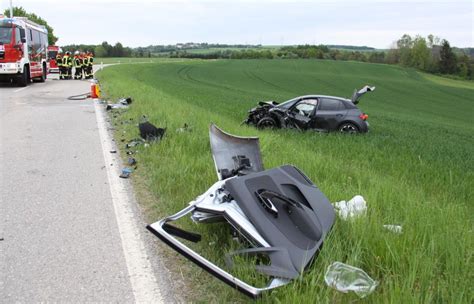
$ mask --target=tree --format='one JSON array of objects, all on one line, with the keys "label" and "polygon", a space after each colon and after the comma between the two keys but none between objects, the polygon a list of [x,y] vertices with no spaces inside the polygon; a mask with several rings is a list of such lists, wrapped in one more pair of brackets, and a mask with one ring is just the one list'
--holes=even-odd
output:
[{"label": "tree", "polygon": [[107,53],[105,49],[102,45],[99,45],[94,48],[94,53],[96,57],[106,57]]},{"label": "tree", "polygon": [[410,66],[411,62],[411,49],[413,46],[413,40],[411,36],[407,34],[404,34],[397,42],[397,46],[399,50],[399,59],[401,64],[405,66]]},{"label": "tree", "polygon": [[440,52],[440,56],[439,67],[441,73],[448,74],[454,74],[456,71],[457,63],[457,59],[448,41],[447,40],[443,40]]},{"label": "tree", "polygon": [[427,45],[425,38],[424,38],[420,36],[416,36],[416,37],[413,41],[413,45],[411,49],[410,55],[410,66],[417,68],[421,70],[427,70],[429,66],[430,58],[430,51]]},{"label": "tree", "polygon": [[[54,35],[54,31],[52,27],[48,25],[48,24],[45,20],[33,13],[28,13],[21,7],[13,7],[13,16],[20,17],[26,17],[30,20],[38,24],[43,25],[45,26],[48,32],[48,43],[49,45],[53,45],[57,42],[58,38]],[[10,11],[11,10],[7,9],[4,11],[4,15],[10,17]]]},{"label": "tree", "polygon": [[106,53],[104,57],[111,57],[113,54],[113,46],[109,45],[106,40],[101,44],[104,49],[105,49]]},{"label": "tree", "polygon": [[112,56],[115,57],[123,57],[123,47],[121,43],[119,42],[118,42],[114,45],[113,50],[113,52]]}]

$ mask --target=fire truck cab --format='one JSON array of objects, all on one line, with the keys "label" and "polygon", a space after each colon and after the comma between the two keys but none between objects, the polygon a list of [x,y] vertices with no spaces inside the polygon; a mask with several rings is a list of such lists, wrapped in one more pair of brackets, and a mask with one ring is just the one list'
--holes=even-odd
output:
[{"label": "fire truck cab", "polygon": [[48,46],[47,50],[48,58],[48,73],[59,73],[59,69],[58,65],[56,61],[56,57],[60,49],[58,46]]},{"label": "fire truck cab", "polygon": [[47,61],[48,33],[46,28],[31,21],[23,17],[6,18],[4,17],[0,19],[0,80],[15,81],[20,86],[25,86],[34,79],[44,83],[48,72]]}]

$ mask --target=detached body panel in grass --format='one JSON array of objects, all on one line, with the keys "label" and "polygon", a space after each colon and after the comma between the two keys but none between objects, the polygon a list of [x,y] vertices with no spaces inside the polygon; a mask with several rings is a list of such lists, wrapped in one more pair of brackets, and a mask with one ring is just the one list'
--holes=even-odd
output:
[{"label": "detached body panel in grass", "polygon": [[[287,165],[264,171],[260,154],[258,139],[233,136],[220,130],[215,125],[211,125],[210,130],[211,148],[219,181],[177,213],[148,226],[149,230],[171,247],[207,271],[232,287],[252,297],[258,297],[264,292],[284,285],[301,275],[319,251],[334,222],[335,214],[333,206],[320,190],[297,168]],[[195,242],[201,242],[201,236],[175,227],[169,224],[189,214],[195,223],[208,223],[225,222],[232,227],[232,234],[222,237],[229,239],[232,235],[240,237],[243,246],[224,254],[227,264],[225,270],[188,247],[176,237]],[[233,262],[236,257],[266,257],[269,261],[265,263],[248,260],[245,269],[254,268],[256,272],[267,276],[269,281],[265,287],[258,287],[245,282],[236,275],[231,273]],[[215,229],[223,229],[214,225]]]}]

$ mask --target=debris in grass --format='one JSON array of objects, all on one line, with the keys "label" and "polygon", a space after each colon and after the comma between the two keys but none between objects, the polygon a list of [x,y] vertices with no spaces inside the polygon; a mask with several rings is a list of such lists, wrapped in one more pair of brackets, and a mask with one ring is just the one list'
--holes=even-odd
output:
[{"label": "debris in grass", "polygon": [[349,218],[354,218],[359,216],[364,215],[367,209],[366,202],[362,196],[361,195],[357,195],[352,198],[352,199],[348,201],[344,201],[336,202],[334,206],[340,218],[344,220],[348,219]]},{"label": "debris in grass", "polygon": [[131,173],[133,172],[133,169],[129,168],[125,167],[127,168],[123,168],[122,171],[121,175],[118,177],[125,178],[129,178]]},{"label": "debris in grass", "polygon": [[132,103],[132,99],[131,97],[127,97],[125,98],[121,98],[119,101],[119,103],[126,105],[128,105]]},{"label": "debris in grass", "polygon": [[[287,284],[292,280],[300,278],[305,270],[315,258],[334,222],[335,214],[333,207],[323,193],[316,187],[307,187],[312,183],[298,168],[288,165],[272,169],[265,170],[261,158],[259,139],[234,136],[223,131],[211,124],[209,131],[211,150],[218,179],[205,193],[199,196],[181,211],[146,227],[168,244],[174,244],[173,248],[186,257],[195,262],[202,258],[198,265],[204,269],[213,269],[211,274],[221,279],[225,273],[232,286],[250,296],[256,297],[263,293]],[[202,236],[194,232],[182,230],[170,223],[190,214],[194,223],[211,223],[226,219],[231,228],[231,236],[220,235],[227,240],[231,237],[237,244],[228,248],[233,250],[221,255],[229,269],[233,267],[235,261],[243,256],[266,257],[263,261],[251,261],[249,266],[268,278],[266,287],[255,287],[228,273],[223,269],[202,257],[182,243],[177,238],[193,242],[200,242]],[[207,246],[218,246],[215,240],[210,240]],[[221,227],[214,227],[220,231]]]},{"label": "debris in grass", "polygon": [[361,269],[356,267],[339,262],[335,262],[329,266],[325,275],[325,281],[328,286],[333,288],[344,293],[351,291],[355,292],[361,299],[365,297],[374,291],[378,284],[378,282],[374,280],[365,272]]},{"label": "debris in grass", "polygon": [[400,234],[402,233],[402,226],[400,225],[383,225],[383,227],[390,231],[395,233]]},{"label": "debris in grass", "polygon": [[129,157],[128,160],[128,165],[132,166],[136,164],[137,162],[135,158],[131,157]]},{"label": "debris in grass", "polygon": [[183,127],[177,129],[176,132],[180,133],[187,132],[191,132],[192,130],[192,128],[186,123],[184,123]]},{"label": "debris in grass", "polygon": [[126,98],[121,98],[117,103],[113,104],[107,104],[106,109],[106,110],[119,109],[127,109],[128,107],[132,102],[131,96]]},{"label": "debris in grass", "polygon": [[140,133],[140,137],[146,140],[153,141],[157,140],[161,140],[165,133],[166,129],[167,128],[158,128],[151,123],[147,120],[146,116],[143,116],[138,126],[139,128]]},{"label": "debris in grass", "polygon": [[140,145],[144,143],[144,140],[140,138],[135,138],[137,139],[134,139],[128,142],[125,146],[126,149]]},{"label": "debris in grass", "polygon": [[[126,105],[119,103],[115,103],[117,104],[107,104],[106,109],[106,110],[119,109],[127,109],[128,107],[128,105]],[[115,116],[114,116],[115,118],[117,117]]]}]

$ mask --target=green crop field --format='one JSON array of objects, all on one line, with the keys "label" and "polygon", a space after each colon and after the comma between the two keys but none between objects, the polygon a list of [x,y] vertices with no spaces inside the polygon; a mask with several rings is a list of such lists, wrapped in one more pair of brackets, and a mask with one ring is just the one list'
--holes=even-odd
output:
[{"label": "green crop field", "polygon": [[[457,81],[421,74],[413,70],[393,66],[352,62],[305,60],[219,60],[205,61],[160,62],[146,65],[118,65],[103,70],[98,75],[105,95],[110,100],[131,95],[134,101],[129,110],[114,116],[117,142],[138,137],[137,122],[145,114],[156,126],[167,127],[167,134],[162,142],[137,149],[138,168],[132,177],[150,222],[183,208],[217,180],[209,148],[208,127],[211,122],[236,135],[259,136],[265,168],[270,168],[285,164],[294,164],[308,175],[332,202],[347,200],[360,193],[366,200],[368,207],[366,216],[350,221],[337,220],[317,260],[300,278],[262,298],[262,302],[293,303],[346,303],[358,301],[358,297],[352,293],[344,294],[329,288],[324,282],[324,273],[330,264],[339,261],[361,268],[380,283],[375,291],[363,301],[371,303],[473,303],[473,255],[474,127],[474,83]],[[314,93],[349,97],[353,90],[366,84],[376,85],[376,91],[363,97],[358,107],[369,115],[371,129],[368,134],[355,136],[286,130],[260,130],[240,125],[248,110],[261,100],[283,101],[295,96]],[[246,298],[170,251],[163,249],[176,277],[185,278],[190,295],[187,300],[195,302],[246,302]],[[186,222],[185,227],[208,234],[197,248],[210,258],[221,262],[224,250],[232,245],[218,224],[196,225]],[[403,225],[403,234],[396,234],[383,228],[384,224]],[[185,122],[192,127],[190,132],[176,132]]]}]

